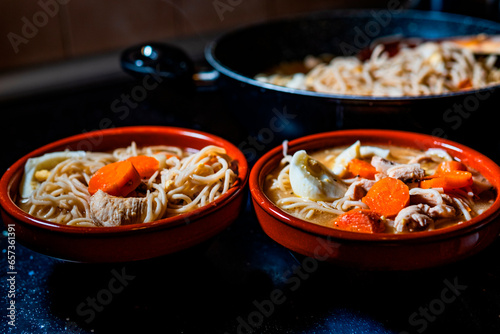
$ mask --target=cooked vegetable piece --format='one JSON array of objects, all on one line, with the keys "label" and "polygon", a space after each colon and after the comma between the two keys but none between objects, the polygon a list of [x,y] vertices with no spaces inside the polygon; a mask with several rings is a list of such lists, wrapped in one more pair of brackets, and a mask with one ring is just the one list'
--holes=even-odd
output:
[{"label": "cooked vegetable piece", "polygon": [[372,210],[386,217],[393,217],[397,215],[399,211],[408,205],[410,201],[409,189],[407,185],[400,180],[390,177],[386,177],[376,182],[370,189],[362,200]]},{"label": "cooked vegetable piece", "polygon": [[88,190],[91,196],[99,190],[103,191],[110,195],[125,197],[137,187],[141,182],[141,177],[130,161],[125,160],[106,165],[99,169],[90,179]]},{"label": "cooked vegetable piece", "polygon": [[356,232],[373,233],[379,233],[385,231],[385,225],[381,219],[381,215],[376,212],[370,210],[362,209],[355,209],[350,211],[349,211],[342,214],[335,219],[333,223],[336,228],[344,230]]},{"label": "cooked vegetable piece", "polygon": [[452,160],[448,161],[444,161],[439,164],[436,169],[434,173],[435,174],[439,174],[444,172],[448,172],[456,170],[461,171],[467,171],[467,167],[462,163],[458,161]]},{"label": "cooked vegetable piece", "polygon": [[368,162],[360,159],[352,159],[348,164],[347,170],[347,174],[349,177],[353,177],[360,176],[360,177],[373,180],[375,178],[375,174],[377,174],[378,173],[375,167]]},{"label": "cooked vegetable piece", "polygon": [[443,188],[445,191],[448,190],[466,187],[471,186],[473,183],[472,175],[470,172],[458,170],[443,172],[434,175],[420,182],[420,187],[424,189],[435,188]]},{"label": "cooked vegetable piece", "polygon": [[472,82],[469,78],[465,78],[458,83],[457,88],[460,89],[467,89],[473,87]]},{"label": "cooked vegetable piece", "polygon": [[156,158],[148,156],[142,155],[130,157],[127,160],[131,162],[139,174],[141,178],[150,178],[159,168],[159,162]]}]

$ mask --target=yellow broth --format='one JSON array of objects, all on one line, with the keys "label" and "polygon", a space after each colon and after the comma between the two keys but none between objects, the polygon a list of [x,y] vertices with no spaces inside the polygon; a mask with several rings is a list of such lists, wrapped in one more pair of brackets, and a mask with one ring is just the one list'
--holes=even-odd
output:
[{"label": "yellow broth", "polygon": [[[287,209],[277,203],[281,199],[300,196],[295,195],[289,182],[285,184],[285,191],[275,186],[279,174],[287,164],[281,164],[270,173],[266,178],[264,188],[266,196],[281,209],[295,217],[320,225],[333,228],[333,223],[339,214],[332,213],[328,212],[316,211],[310,216],[307,215],[308,212],[300,212],[300,209]],[[423,155],[425,151],[394,146],[382,145],[376,146],[383,149],[388,149],[390,153],[387,160],[402,164],[406,164],[412,159],[418,156]],[[474,195],[471,208],[473,217],[483,212],[490,207],[496,197],[496,193],[495,189],[490,189],[480,193],[479,195]],[[329,168],[332,166],[335,159],[346,147],[339,147],[311,152],[307,152],[310,156],[319,161]],[[448,218],[436,219],[434,223],[434,229],[442,228],[466,221],[461,213],[454,217]],[[421,168],[425,170],[425,175],[432,175],[440,162],[445,161],[437,159],[430,161],[424,161],[420,163]],[[475,180],[483,180],[489,183],[481,174],[468,166],[468,171],[471,172]],[[389,218],[386,224],[385,233],[396,233],[391,224],[391,220]],[[360,159],[369,162],[371,161],[371,156]],[[411,188],[419,184],[407,183]],[[411,201],[409,205],[413,204]]]}]

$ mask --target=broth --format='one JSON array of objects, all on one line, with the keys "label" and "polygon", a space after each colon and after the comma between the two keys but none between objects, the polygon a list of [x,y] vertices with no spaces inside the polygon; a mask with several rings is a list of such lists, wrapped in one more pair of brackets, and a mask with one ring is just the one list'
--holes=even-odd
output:
[{"label": "broth", "polygon": [[[340,214],[357,208],[364,209],[372,209],[363,204],[363,198],[354,200],[342,198],[331,200],[315,200],[298,196],[292,188],[290,180],[290,168],[292,157],[288,155],[282,161],[266,178],[264,188],[269,199],[284,211],[298,218],[323,226],[335,228],[334,223]],[[496,197],[496,192],[482,175],[468,166],[466,171],[471,173],[473,181],[473,186],[458,189],[448,190],[437,189],[448,205],[456,209],[456,214],[451,217],[433,217],[433,222],[424,228],[414,230],[429,230],[442,228],[466,221],[468,217],[462,213],[460,205],[457,201],[465,205],[465,209],[470,213],[471,218],[483,212],[490,207]],[[452,157],[440,156],[428,153],[441,154],[443,150],[433,151],[424,151],[394,146],[380,145],[376,148],[390,152],[387,157],[382,159],[400,166],[409,166],[417,160],[419,166],[423,171],[424,177],[403,180],[409,189],[416,193],[421,192],[420,183],[434,174],[440,163]],[[341,153],[346,151],[347,147],[338,147],[310,152],[309,156],[330,169]],[[413,232],[409,230],[399,231],[395,224],[397,217],[382,217],[385,227],[384,233]],[[340,181],[350,187],[355,182],[365,178],[346,175]],[[409,195],[410,201],[406,207],[422,203],[422,196]],[[374,155],[370,154],[356,159],[371,163]],[[379,171],[376,177],[378,179],[388,177]],[[371,183],[377,182],[374,179]]]}]

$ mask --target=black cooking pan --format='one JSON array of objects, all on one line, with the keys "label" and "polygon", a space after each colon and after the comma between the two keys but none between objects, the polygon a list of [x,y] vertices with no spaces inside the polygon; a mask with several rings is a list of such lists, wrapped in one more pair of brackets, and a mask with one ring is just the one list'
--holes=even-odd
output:
[{"label": "black cooking pan", "polygon": [[[253,79],[255,75],[283,61],[302,60],[305,56],[326,53],[342,56],[355,54],[366,50],[374,40],[387,36],[417,37],[428,39],[480,34],[500,34],[500,24],[481,19],[437,12],[403,11],[384,9],[331,11],[255,25],[230,32],[213,41],[206,47],[205,56],[209,64],[220,74],[216,84],[227,93],[227,98],[233,110],[257,140],[253,151],[259,153],[258,147],[280,144],[283,139],[291,139],[307,134],[344,128],[389,128],[421,132],[449,138],[472,146],[490,155],[496,154],[498,144],[495,135],[500,86],[439,95],[411,97],[381,97],[333,95],[293,89],[263,83]],[[194,68],[191,62],[183,52],[161,44],[151,44],[144,55],[144,45],[133,47],[125,51],[122,56],[122,66],[126,71],[135,75],[153,74],[185,83],[192,81]]]}]

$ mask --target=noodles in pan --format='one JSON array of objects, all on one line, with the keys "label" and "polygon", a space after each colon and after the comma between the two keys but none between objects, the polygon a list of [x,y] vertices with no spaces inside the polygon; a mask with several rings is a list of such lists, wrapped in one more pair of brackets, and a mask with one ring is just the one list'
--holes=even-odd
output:
[{"label": "noodles in pan", "polygon": [[[224,149],[216,146],[208,146],[197,152],[169,146],[154,146],[139,148],[133,142],[129,147],[116,149],[110,153],[88,152],[59,152],[55,155],[33,164],[38,166],[36,171],[30,174],[27,169],[21,186],[19,206],[30,215],[60,224],[80,226],[113,226],[134,223],[145,223],[195,210],[215,200],[228,191],[237,178],[237,171]],[[100,191],[91,196],[88,185],[93,175],[103,167],[112,163],[142,155],[157,158],[159,167],[150,177],[141,179],[141,184],[127,196],[112,196]],[[52,164],[54,168],[45,168]]]},{"label": "noodles in pan", "polygon": [[414,47],[401,47],[398,53],[391,57],[382,44],[375,47],[369,59],[363,61],[356,57],[335,57],[329,62],[324,62],[317,58],[310,56],[306,58],[303,64],[303,72],[289,73],[281,66],[267,74],[259,74],[255,78],[260,81],[298,89],[302,89],[331,94],[339,94],[394,97],[443,94],[473,88],[480,88],[500,82],[500,70],[495,66],[496,56],[488,56],[476,57],[471,50],[461,47],[451,42],[427,42]]}]

